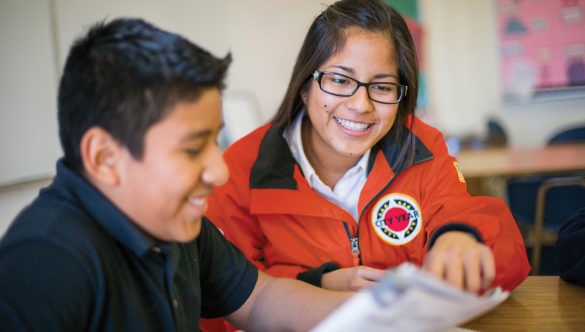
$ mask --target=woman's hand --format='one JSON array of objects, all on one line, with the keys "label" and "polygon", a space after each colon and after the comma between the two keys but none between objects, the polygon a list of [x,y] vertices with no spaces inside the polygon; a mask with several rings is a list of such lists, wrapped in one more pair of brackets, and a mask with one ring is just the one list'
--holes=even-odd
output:
[{"label": "woman's hand", "polygon": [[341,291],[357,291],[365,287],[371,286],[383,277],[385,270],[382,270],[364,266],[356,266],[358,267],[347,268],[343,268],[330,272],[325,273],[322,275],[321,284],[322,288]]},{"label": "woman's hand", "polygon": [[471,235],[465,232],[456,231],[452,231],[439,236],[431,249],[425,258],[423,265],[423,269],[444,280],[456,287],[474,293],[487,288],[493,281],[495,277],[495,264],[493,255],[489,247],[479,242]]}]

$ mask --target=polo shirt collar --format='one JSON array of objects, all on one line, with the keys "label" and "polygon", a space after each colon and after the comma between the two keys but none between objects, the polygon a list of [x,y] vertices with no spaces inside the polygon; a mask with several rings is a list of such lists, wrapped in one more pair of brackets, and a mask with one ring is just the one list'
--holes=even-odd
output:
[{"label": "polo shirt collar", "polygon": [[148,253],[152,248],[156,246],[160,247],[163,252],[168,253],[170,249],[168,244],[161,243],[141,230],[121,211],[94,186],[85,178],[66,165],[61,158],[57,164],[57,174],[55,180],[55,184],[66,188],[72,194],[70,199],[79,201],[79,203],[94,220],[98,224],[103,228],[117,240],[140,257]]}]

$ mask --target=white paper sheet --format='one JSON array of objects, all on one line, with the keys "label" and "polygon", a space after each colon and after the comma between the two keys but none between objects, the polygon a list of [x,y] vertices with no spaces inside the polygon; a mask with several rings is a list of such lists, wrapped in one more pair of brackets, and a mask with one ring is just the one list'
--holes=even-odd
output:
[{"label": "white paper sheet", "polygon": [[481,296],[477,296],[455,288],[409,263],[405,263],[390,271],[377,285],[359,292],[351,299],[335,311],[314,328],[312,332],[363,331],[373,332],[384,331],[454,331],[457,326],[469,321],[487,312],[508,298],[509,293],[497,288],[493,289]]}]

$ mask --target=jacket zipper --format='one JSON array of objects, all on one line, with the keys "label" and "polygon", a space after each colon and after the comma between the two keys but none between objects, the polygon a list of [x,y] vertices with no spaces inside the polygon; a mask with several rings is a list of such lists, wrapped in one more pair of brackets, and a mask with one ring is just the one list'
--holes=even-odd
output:
[{"label": "jacket zipper", "polygon": [[361,265],[361,253],[359,247],[359,239],[357,235],[354,238],[352,235],[348,225],[345,221],[343,224],[347,234],[350,241],[352,253],[353,262],[353,266]]},{"label": "jacket zipper", "polygon": [[[344,227],[349,238],[352,250],[353,266],[362,265],[362,261],[361,252],[359,246],[359,226],[356,232],[356,237],[352,236],[351,232],[347,223],[343,222]],[[400,172],[395,173],[388,183],[375,195],[370,199],[358,217],[359,222],[362,218],[363,214],[368,208],[393,182],[396,178],[403,170],[398,171]],[[418,161],[411,166],[424,162],[432,158],[426,158]]]},{"label": "jacket zipper", "polygon": [[[357,229],[355,238],[353,237],[349,228],[346,222],[343,222],[345,229],[350,241],[352,249],[352,253],[354,266],[362,265],[362,261],[361,252],[359,248],[359,226]],[[363,214],[367,209],[381,194],[383,192],[390,186],[398,174],[395,174],[393,178],[375,195],[370,199],[358,217],[359,222],[362,218]]]}]

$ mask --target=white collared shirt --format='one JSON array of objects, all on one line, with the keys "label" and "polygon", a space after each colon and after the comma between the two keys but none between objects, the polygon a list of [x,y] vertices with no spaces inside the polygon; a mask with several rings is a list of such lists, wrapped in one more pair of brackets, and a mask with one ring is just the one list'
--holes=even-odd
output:
[{"label": "white collared shirt", "polygon": [[283,135],[288,144],[293,156],[299,164],[301,169],[311,188],[317,192],[323,197],[346,210],[351,214],[356,222],[359,222],[357,206],[360,193],[367,179],[366,170],[371,148],[368,150],[353,167],[349,169],[337,183],[333,189],[322,182],[307,158],[303,147],[301,134],[302,120],[305,115],[304,109],[295,119],[289,128],[286,128]]}]

